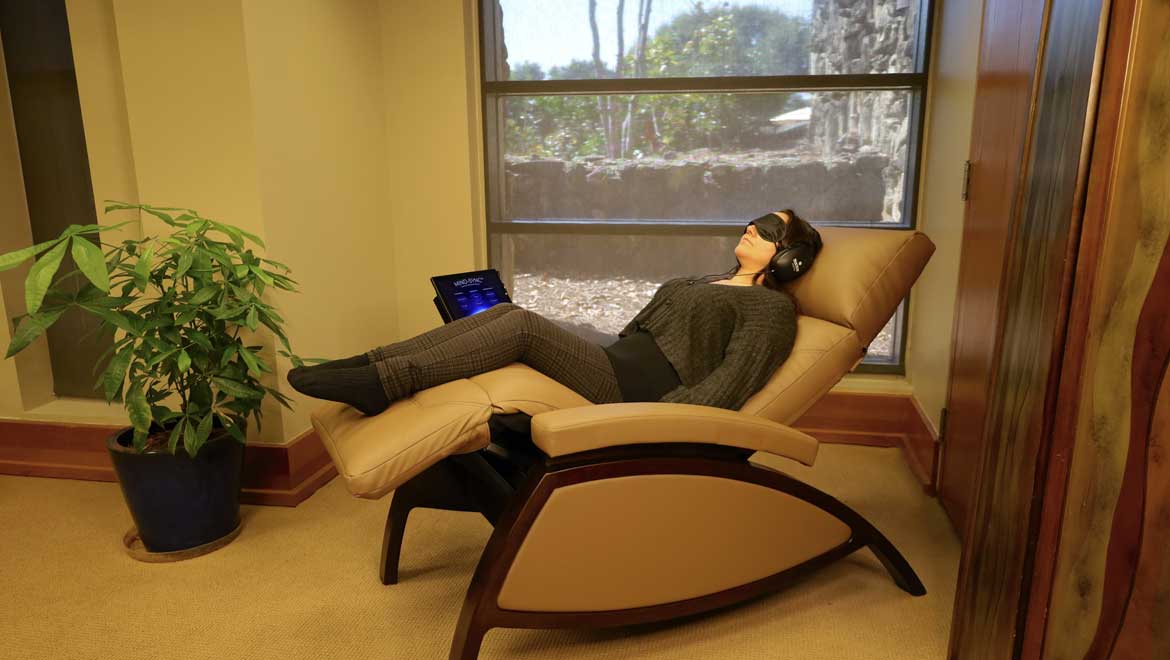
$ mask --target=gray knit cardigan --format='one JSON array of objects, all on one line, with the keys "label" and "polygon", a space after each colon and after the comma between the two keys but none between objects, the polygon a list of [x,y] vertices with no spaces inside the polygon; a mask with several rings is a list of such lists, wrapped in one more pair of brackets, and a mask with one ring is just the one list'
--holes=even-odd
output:
[{"label": "gray knit cardigan", "polygon": [[795,304],[788,294],[761,286],[733,286],[691,281],[686,278],[676,278],[662,284],[651,300],[618,335],[622,338],[640,328],[650,332],[662,352],[674,367],[682,384],[662,397],[660,401],[696,404],[738,410],[750,396],[759,390],[791,352],[796,332]]}]

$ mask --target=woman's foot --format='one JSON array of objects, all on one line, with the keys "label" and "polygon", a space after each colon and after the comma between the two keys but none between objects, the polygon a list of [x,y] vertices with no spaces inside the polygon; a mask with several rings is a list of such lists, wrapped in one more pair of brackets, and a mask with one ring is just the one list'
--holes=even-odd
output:
[{"label": "woman's foot", "polygon": [[374,365],[347,368],[341,367],[323,368],[332,362],[312,367],[294,369],[288,373],[288,381],[297,391],[312,397],[344,403],[352,406],[367,415],[375,415],[386,409],[391,403],[384,392],[377,369]]},{"label": "woman's foot", "polygon": [[295,368],[293,371],[305,372],[310,371],[341,368],[353,368],[366,366],[371,364],[367,353],[363,353],[347,358],[333,360],[314,365],[309,365]]},{"label": "woman's foot", "polygon": [[352,368],[363,367],[369,365],[370,361],[366,353],[353,356],[352,357],[329,361],[314,365],[309,365],[292,368],[288,374],[290,384],[293,378],[303,378],[305,374],[341,368]]}]

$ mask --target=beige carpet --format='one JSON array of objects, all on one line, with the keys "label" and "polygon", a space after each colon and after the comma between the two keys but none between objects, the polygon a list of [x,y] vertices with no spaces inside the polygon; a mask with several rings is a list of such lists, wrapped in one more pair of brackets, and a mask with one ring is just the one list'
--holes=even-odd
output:
[{"label": "beige carpet", "polygon": [[[244,531],[233,543],[212,555],[176,564],[140,564],[122,553],[119,540],[131,521],[116,484],[1,476],[0,481],[0,658],[126,658],[338,658],[445,659],[463,595],[491,527],[476,514],[423,510],[413,513],[403,551],[401,584],[383,587],[376,574],[388,498],[371,502],[352,498],[337,478],[297,508],[244,507]],[[492,630],[487,636],[481,658],[573,658],[875,660],[944,659],[959,556],[958,541],[936,500],[923,496],[897,450],[825,445],[812,471],[771,456],[761,460],[818,486],[859,510],[900,547],[927,586],[928,596],[915,599],[896,588],[869,550],[864,550],[785,591],[731,609],[681,622],[595,631]]]}]

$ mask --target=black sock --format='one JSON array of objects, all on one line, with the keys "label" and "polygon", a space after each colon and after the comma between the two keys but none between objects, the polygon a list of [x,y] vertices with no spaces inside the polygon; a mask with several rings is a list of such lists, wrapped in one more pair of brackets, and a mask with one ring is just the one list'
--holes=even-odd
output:
[{"label": "black sock", "polygon": [[288,381],[297,391],[312,397],[345,403],[356,408],[366,415],[375,415],[386,409],[390,403],[384,392],[377,369],[373,364],[361,367],[324,369],[295,369],[288,374]]},{"label": "black sock", "polygon": [[342,368],[350,368],[361,367],[369,365],[370,361],[366,353],[362,353],[348,358],[333,360],[318,364],[303,367],[308,370]]}]

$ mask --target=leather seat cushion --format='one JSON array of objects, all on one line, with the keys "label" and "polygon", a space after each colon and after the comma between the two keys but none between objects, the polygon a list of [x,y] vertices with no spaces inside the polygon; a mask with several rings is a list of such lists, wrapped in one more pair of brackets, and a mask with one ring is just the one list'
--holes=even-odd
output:
[{"label": "leather seat cushion", "polygon": [[863,356],[863,349],[854,330],[832,323],[803,315],[798,317],[796,337],[792,352],[762,388],[748,399],[740,411],[758,415],[783,424],[790,424],[838,382],[843,375],[851,370]]}]

